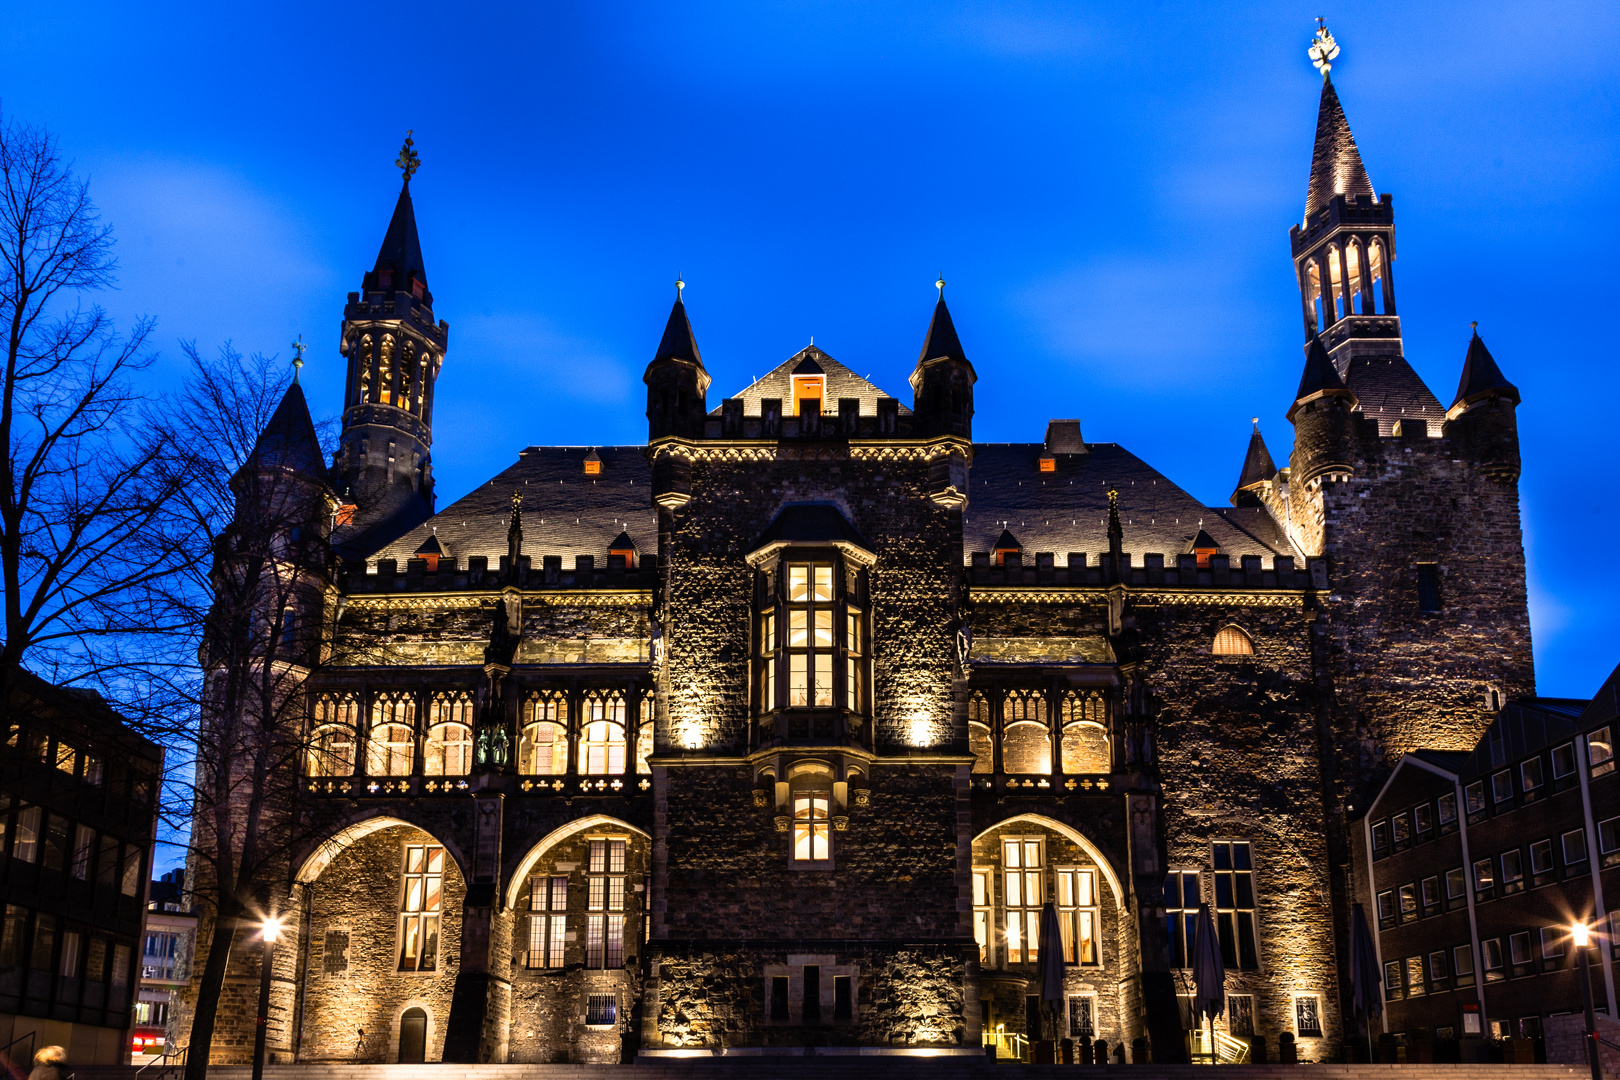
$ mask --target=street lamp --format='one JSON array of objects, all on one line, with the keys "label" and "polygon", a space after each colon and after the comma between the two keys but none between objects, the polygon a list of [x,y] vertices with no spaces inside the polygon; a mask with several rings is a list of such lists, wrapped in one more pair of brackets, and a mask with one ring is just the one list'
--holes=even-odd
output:
[{"label": "street lamp", "polygon": [[1591,986],[1589,948],[1590,938],[1589,928],[1582,919],[1571,925],[1574,946],[1578,950],[1581,990],[1585,1016],[1587,1051],[1593,1080],[1602,1080],[1593,998]]},{"label": "street lamp", "polygon": [[271,916],[260,925],[260,934],[262,945],[261,972],[252,1074],[252,1080],[262,1080],[266,1051],[267,1028],[273,949],[281,929],[281,921]]}]

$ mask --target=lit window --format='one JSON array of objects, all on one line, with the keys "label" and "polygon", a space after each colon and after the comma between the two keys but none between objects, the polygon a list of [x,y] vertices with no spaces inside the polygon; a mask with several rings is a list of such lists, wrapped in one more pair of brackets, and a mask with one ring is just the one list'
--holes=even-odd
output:
[{"label": "lit window", "polygon": [[1613,750],[1609,727],[1605,726],[1590,733],[1587,737],[1587,751],[1592,779],[1607,774],[1614,770]]},{"label": "lit window", "polygon": [[988,868],[974,868],[973,875],[974,934],[979,947],[980,961],[981,965],[989,965],[991,961],[990,950],[990,928],[993,922],[992,897],[993,872]]},{"label": "lit window", "polygon": [[1226,968],[1254,969],[1258,967],[1255,926],[1256,918],[1251,845],[1247,842],[1221,842],[1213,845],[1216,927]]},{"label": "lit window", "polygon": [[801,416],[805,415],[805,404],[812,401],[818,410],[822,410],[825,383],[824,376],[813,375],[811,376],[793,376],[792,381],[793,398],[792,415]]},{"label": "lit window", "polygon": [[1004,770],[1009,773],[1047,775],[1051,773],[1052,746],[1047,723],[1047,699],[1042,691],[1015,690],[1008,693],[1003,702],[1002,758]]},{"label": "lit window", "polygon": [[358,703],[352,695],[337,695],[323,694],[316,697],[312,734],[306,762],[307,775],[314,777],[347,777],[353,774],[356,760],[355,751],[355,728],[358,717]]},{"label": "lit window", "polygon": [[436,971],[440,915],[443,905],[443,882],[445,853],[442,847],[430,845],[408,845],[405,849],[401,910],[399,971]]},{"label": "lit window", "polygon": [[1007,837],[1002,840],[1003,884],[1003,909],[1008,963],[1034,963],[1038,962],[1040,912],[1044,903],[1043,840],[1031,837]]},{"label": "lit window", "polygon": [[1055,468],[1056,462],[1055,458],[1043,456],[1039,459],[1039,471],[1043,473],[1050,473],[1055,472]]},{"label": "lit window", "polygon": [[1414,956],[1406,959],[1405,963],[1407,980],[1408,995],[1412,997],[1423,996],[1426,991],[1423,960],[1422,956]]},{"label": "lit window", "polygon": [[1099,691],[1065,693],[1062,703],[1062,726],[1061,749],[1062,771],[1067,774],[1098,774],[1111,772],[1111,752],[1107,729],[1107,709],[1105,696]]},{"label": "lit window", "polygon": [[589,776],[622,775],[625,771],[627,745],[625,725],[626,705],[622,694],[591,694],[586,700],[581,774]]},{"label": "lit window", "polygon": [[655,739],[654,721],[655,717],[655,698],[651,692],[645,692],[642,697],[640,719],[637,734],[636,749],[637,771],[643,775],[650,775],[651,771],[649,759],[654,749]]},{"label": "lit window", "polygon": [[550,693],[531,697],[526,703],[524,725],[519,742],[519,773],[529,776],[559,776],[568,772],[567,702],[561,694]]},{"label": "lit window", "polygon": [[1102,964],[1096,870],[1061,868],[1055,874],[1057,908],[1066,962],[1071,965],[1098,966]]},{"label": "lit window", "polygon": [[412,770],[415,745],[415,697],[408,693],[386,693],[377,695],[373,702],[371,727],[367,743],[367,774],[373,776],[409,776]]},{"label": "lit window", "polygon": [[587,871],[587,908],[586,967],[592,969],[615,969],[624,967],[624,940],[627,840],[610,838],[589,840]]},{"label": "lit window", "polygon": [[530,879],[530,899],[529,934],[526,966],[530,968],[559,968],[563,966],[568,892],[568,878],[563,876],[538,875]]},{"label": "lit window", "polygon": [[787,568],[788,596],[787,618],[788,680],[788,707],[829,707],[833,705],[832,653],[834,628],[833,593],[833,567],[829,564],[789,564]]},{"label": "lit window", "polygon": [[436,694],[432,700],[424,773],[431,776],[460,776],[470,773],[472,764],[472,740],[473,702],[470,694],[463,692],[452,694]]},{"label": "lit window", "polygon": [[1221,629],[1214,638],[1212,649],[1213,655],[1253,655],[1254,651],[1252,640],[1247,633],[1237,627],[1229,626]]},{"label": "lit window", "polygon": [[971,771],[976,774],[992,774],[994,767],[994,756],[989,702],[982,693],[976,692],[970,697],[968,731],[970,752],[976,757]]},{"label": "lit window", "polygon": [[793,858],[795,862],[822,862],[830,859],[830,794],[818,790],[793,793]]}]

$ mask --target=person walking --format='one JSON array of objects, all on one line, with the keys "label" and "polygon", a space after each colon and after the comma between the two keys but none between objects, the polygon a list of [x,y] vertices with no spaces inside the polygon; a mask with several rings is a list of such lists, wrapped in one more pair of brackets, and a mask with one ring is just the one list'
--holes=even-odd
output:
[{"label": "person walking", "polygon": [[42,1048],[34,1054],[34,1067],[30,1073],[28,1080],[63,1080],[62,1066],[66,1066],[67,1058],[64,1048],[58,1045],[50,1045]]}]

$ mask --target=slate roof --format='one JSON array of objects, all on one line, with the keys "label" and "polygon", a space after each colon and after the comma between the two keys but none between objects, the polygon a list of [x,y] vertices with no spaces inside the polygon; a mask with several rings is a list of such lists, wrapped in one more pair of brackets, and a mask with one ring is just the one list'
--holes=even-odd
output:
[{"label": "slate roof", "polygon": [[681,299],[677,296],[652,363],[670,359],[688,362],[702,370],[703,366],[687,312]]},{"label": "slate roof", "polygon": [[1141,566],[1145,554],[1158,553],[1173,561],[1202,527],[1236,566],[1242,555],[1259,555],[1267,567],[1277,554],[1299,557],[1263,508],[1209,508],[1118,444],[1090,442],[1088,454],[1059,457],[1055,473],[1041,473],[1037,465],[1045,447],[1039,443],[977,443],[970,475],[969,503],[964,512],[964,559],[974,552],[990,552],[1004,528],[1015,533],[1025,553],[1052,552],[1061,564],[1070,552],[1086,552],[1090,566],[1107,550],[1108,485],[1117,486],[1125,552],[1132,553],[1134,565]]},{"label": "slate roof", "polygon": [[1296,402],[1316,393],[1345,389],[1343,378],[1318,336],[1313,333],[1306,350],[1306,356],[1301,379],[1296,394]]},{"label": "slate roof", "polygon": [[1476,330],[1471,338],[1453,407],[1491,396],[1510,397],[1517,404],[1521,399],[1517,387],[1507,381]]},{"label": "slate roof", "polygon": [[[838,399],[843,398],[860,398],[862,415],[875,415],[877,399],[893,397],[845,366],[812,344],[794,355],[734,396],[744,400],[744,416],[759,416],[761,412],[760,402],[766,398],[781,398],[785,411],[793,397],[791,380],[795,369],[805,360],[811,360],[821,368],[825,378],[823,404],[823,415],[836,415]],[[909,415],[911,410],[903,404],[898,408],[901,415]],[[717,417],[722,413],[718,405],[708,414]]]},{"label": "slate roof", "polygon": [[650,469],[643,446],[595,447],[602,464],[600,475],[585,476],[583,464],[590,447],[531,447],[521,452],[517,462],[398,539],[365,556],[369,562],[385,558],[396,559],[400,570],[436,528],[439,541],[463,568],[471,556],[486,556],[492,569],[506,553],[513,491],[523,494],[523,552],[537,568],[543,555],[561,555],[563,570],[574,569],[576,555],[593,555],[598,567],[605,565],[608,549],[622,531],[629,535],[639,553],[657,552],[657,524],[650,491]]},{"label": "slate roof", "polygon": [[1437,425],[1446,419],[1446,410],[1406,360],[1399,355],[1378,357],[1360,356],[1349,359],[1342,374],[1345,382],[1356,397],[1359,411],[1365,416],[1378,422],[1380,435],[1392,436],[1394,424],[1404,419],[1421,418]]},{"label": "slate roof", "polygon": [[1374,191],[1331,79],[1324,77],[1305,210],[1305,222],[1329,203],[1334,196],[1341,195],[1373,198]]},{"label": "slate roof", "polygon": [[873,548],[849,522],[835,504],[828,502],[801,502],[785,505],[766,529],[749,548],[750,553],[777,543],[812,545],[828,545],[849,544],[870,553]]},{"label": "slate roof", "polygon": [[313,425],[305,396],[299,383],[293,381],[257,439],[244,470],[253,464],[273,468],[286,468],[298,475],[322,484],[327,483],[327,471],[323,453]]},{"label": "slate roof", "polygon": [[374,271],[392,270],[396,287],[403,287],[413,274],[426,286],[427,281],[408,180],[403,186],[377,258]]},{"label": "slate roof", "polygon": [[918,365],[930,360],[944,358],[967,361],[947,306],[941,294],[931,319],[925,341],[919,354]]},{"label": "slate roof", "polygon": [[1252,485],[1271,480],[1278,471],[1270,455],[1257,425],[1251,436],[1235,491],[1239,491]]}]

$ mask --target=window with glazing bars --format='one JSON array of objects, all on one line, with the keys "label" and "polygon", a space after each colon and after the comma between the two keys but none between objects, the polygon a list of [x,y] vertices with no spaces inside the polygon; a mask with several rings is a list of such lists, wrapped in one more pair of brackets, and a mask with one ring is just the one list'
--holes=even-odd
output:
[{"label": "window with glazing bars", "polygon": [[531,878],[529,930],[529,937],[526,966],[530,968],[558,968],[563,966],[566,929],[567,892],[568,878],[564,876],[549,876],[539,875]]},{"label": "window with glazing bars", "polygon": [[1195,872],[1181,872],[1173,871],[1165,876],[1165,903],[1171,968],[1187,968],[1195,940],[1195,921],[1200,900],[1199,874]]},{"label": "window with glazing bars", "polygon": [[834,629],[833,586],[834,567],[829,563],[789,563],[786,568],[787,604],[788,707],[830,707],[834,705],[833,664]]},{"label": "window with glazing bars", "polygon": [[1043,841],[1033,838],[1003,838],[1003,892],[1007,962],[1012,963],[1034,963],[1038,961],[1040,912],[1044,902],[1043,873]]},{"label": "window with glazing bars", "polygon": [[436,970],[445,854],[443,847],[408,845],[405,849],[399,939],[399,971]]},{"label": "window with glazing bars", "polygon": [[587,868],[587,913],[586,968],[614,969],[623,967],[626,852],[627,841],[620,839],[595,839],[590,841]]},{"label": "window with glazing bars", "polygon": [[1061,868],[1055,872],[1056,898],[1066,963],[1071,965],[1096,966],[1102,962],[1099,944],[1100,929],[1096,879],[1096,870]]},{"label": "window with glazing bars", "polygon": [[1251,846],[1248,842],[1224,842],[1214,844],[1213,853],[1216,925],[1224,962],[1227,968],[1258,969],[1256,942],[1256,906],[1253,880]]},{"label": "window with glazing bars", "polygon": [[974,908],[974,935],[979,948],[981,966],[991,964],[990,947],[990,928],[993,922],[992,895],[993,871],[987,868],[975,868],[973,872],[972,887],[972,900]]}]

